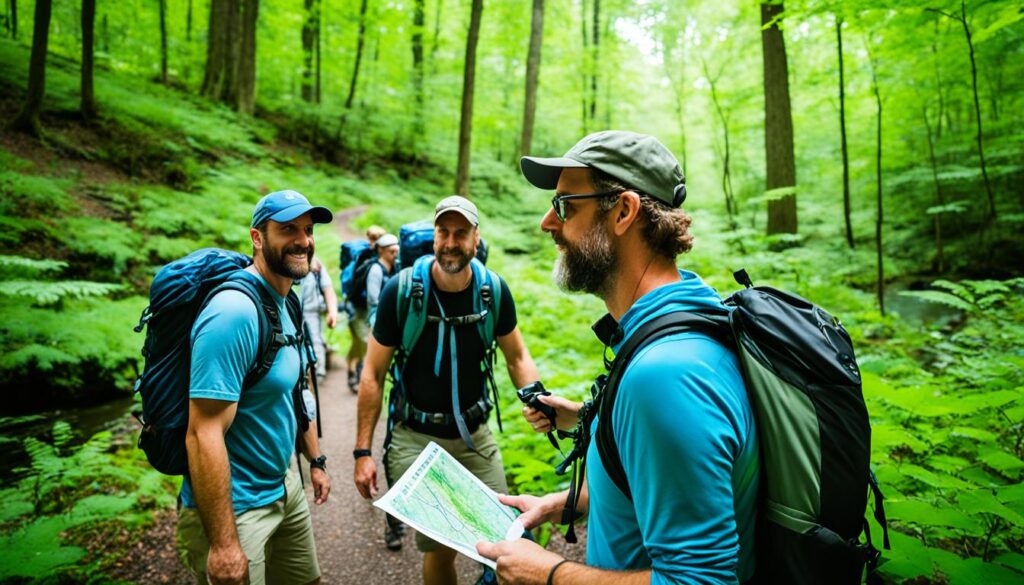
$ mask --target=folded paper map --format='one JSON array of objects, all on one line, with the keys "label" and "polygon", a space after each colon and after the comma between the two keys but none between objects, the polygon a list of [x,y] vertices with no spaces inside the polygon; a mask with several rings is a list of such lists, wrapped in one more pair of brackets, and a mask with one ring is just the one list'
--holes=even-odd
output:
[{"label": "folded paper map", "polygon": [[494,568],[496,563],[477,555],[476,543],[480,541],[497,542],[511,536],[517,538],[522,535],[522,525],[517,522],[518,510],[502,504],[496,493],[474,476],[453,457],[435,443],[431,442],[407,471],[374,505],[393,515],[423,534],[467,556]]}]

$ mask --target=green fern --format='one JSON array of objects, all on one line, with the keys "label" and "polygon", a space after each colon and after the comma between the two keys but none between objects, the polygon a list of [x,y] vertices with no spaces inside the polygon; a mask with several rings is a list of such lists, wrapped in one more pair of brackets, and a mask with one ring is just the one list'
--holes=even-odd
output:
[{"label": "green fern", "polygon": [[63,281],[59,282],[19,280],[0,281],[0,295],[29,298],[35,306],[46,306],[55,305],[69,298],[81,298],[101,296],[105,296],[122,289],[123,285],[83,281]]},{"label": "green fern", "polygon": [[902,296],[911,297],[927,301],[941,304],[970,313],[977,311],[978,307],[973,303],[955,294],[939,291],[929,290],[927,291],[902,291],[898,294]]}]

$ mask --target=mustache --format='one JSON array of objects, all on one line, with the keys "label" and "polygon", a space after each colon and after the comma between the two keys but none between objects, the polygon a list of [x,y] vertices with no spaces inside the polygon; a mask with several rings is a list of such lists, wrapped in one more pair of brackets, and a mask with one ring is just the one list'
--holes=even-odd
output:
[{"label": "mustache", "polygon": [[308,255],[312,255],[313,251],[312,247],[289,246],[283,249],[283,254],[296,254],[300,253]]}]

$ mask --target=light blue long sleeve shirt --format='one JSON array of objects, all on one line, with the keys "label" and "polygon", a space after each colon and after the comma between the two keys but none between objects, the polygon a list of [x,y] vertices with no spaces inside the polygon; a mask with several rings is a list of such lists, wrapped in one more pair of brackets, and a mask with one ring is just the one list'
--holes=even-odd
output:
[{"label": "light blue long sleeve shirt", "polygon": [[[738,583],[753,576],[754,529],[759,469],[758,445],[754,420],[737,359],[731,351],[703,334],[689,332],[662,338],[639,349],[623,375],[612,415],[613,432],[633,498],[630,502],[609,477],[593,440],[589,448],[587,474],[589,501],[587,564],[610,569],[652,569],[651,583]],[[669,312],[723,307],[717,293],[692,272],[680,271],[682,282],[662,286],[639,299],[619,322],[627,339],[641,324]]]}]

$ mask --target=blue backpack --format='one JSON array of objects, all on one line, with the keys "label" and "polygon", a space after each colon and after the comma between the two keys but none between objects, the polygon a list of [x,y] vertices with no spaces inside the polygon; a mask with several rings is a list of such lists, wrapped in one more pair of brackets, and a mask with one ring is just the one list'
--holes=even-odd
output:
[{"label": "blue backpack", "polygon": [[[281,347],[302,344],[303,334],[284,335],[277,304],[256,275],[242,269],[253,263],[248,256],[236,252],[206,247],[163,267],[154,278],[150,291],[150,305],[144,309],[134,332],[147,329],[142,354],[145,359],[144,370],[133,388],[141,397],[143,411],[134,413],[143,427],[137,443],[153,467],[164,474],[182,475],[188,472],[185,438],[188,422],[191,357],[191,331],[195,320],[212,297],[222,290],[237,290],[247,295],[259,310],[259,354],[244,380],[242,390],[251,387],[266,375]],[[286,306],[297,332],[302,332],[301,304],[293,290],[286,298]]]}]

